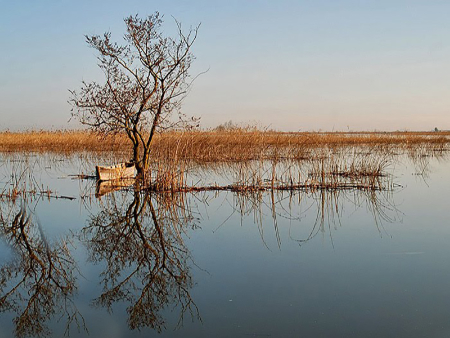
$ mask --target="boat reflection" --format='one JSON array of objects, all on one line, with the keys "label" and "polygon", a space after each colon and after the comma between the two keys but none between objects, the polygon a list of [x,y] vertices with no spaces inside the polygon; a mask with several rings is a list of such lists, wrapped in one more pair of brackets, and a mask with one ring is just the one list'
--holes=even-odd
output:
[{"label": "boat reflection", "polygon": [[132,186],[136,183],[134,178],[124,178],[122,179],[111,180],[105,181],[97,181],[96,186],[96,188],[95,197],[99,198],[114,191],[121,190]]}]

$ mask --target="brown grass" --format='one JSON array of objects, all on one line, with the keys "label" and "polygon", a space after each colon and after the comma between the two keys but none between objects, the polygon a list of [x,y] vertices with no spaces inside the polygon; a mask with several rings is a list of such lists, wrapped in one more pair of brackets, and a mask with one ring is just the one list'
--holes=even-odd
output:
[{"label": "brown grass", "polygon": [[437,149],[441,150],[448,147],[450,143],[450,133],[366,133],[362,134],[338,133],[292,133],[249,131],[234,130],[229,132],[216,132],[212,131],[204,132],[179,133],[173,132],[162,135],[156,139],[153,150],[156,157],[175,157],[194,160],[201,163],[207,162],[238,161],[269,159],[307,159],[316,156],[319,149],[332,149],[336,151],[350,147],[361,147],[385,150],[385,148],[396,149],[403,152],[420,146],[430,149]]},{"label": "brown grass", "polygon": [[0,132],[0,152],[44,152],[67,153],[90,151],[98,152],[111,151],[117,151],[123,149],[124,146],[128,144],[128,139],[123,135],[119,135],[101,138],[95,133],[84,131],[40,131],[18,132],[7,132]]},{"label": "brown grass", "polygon": [[[157,135],[153,143],[152,156],[155,160],[171,158],[193,160],[199,163],[255,160],[266,159],[306,159],[317,155],[319,149],[330,149],[336,152],[349,147],[359,147],[368,151],[389,149],[393,151],[407,152],[415,149],[436,150],[448,150],[450,143],[450,132],[439,132],[345,133],[338,132],[334,133],[291,133],[238,129],[227,131],[211,131],[169,132]],[[19,133],[9,132],[0,132],[0,152],[51,152],[67,154],[79,152],[118,152],[128,157],[130,153],[130,143],[127,137],[122,134],[105,137],[100,137],[94,133],[83,131],[40,131]]]},{"label": "brown grass", "polygon": [[[151,154],[152,161],[148,189],[156,191],[229,190],[235,191],[250,190],[360,189],[379,190],[389,189],[390,181],[384,177],[396,154],[405,154],[425,168],[428,156],[440,156],[450,149],[450,132],[340,133],[287,133],[249,129],[234,129],[227,131],[173,131],[157,135],[154,141]],[[121,134],[101,138],[96,134],[84,131],[61,131],[53,132],[42,131],[20,133],[0,132],[0,152],[7,152],[11,157],[31,152],[71,155],[89,152],[85,157],[87,165],[93,168],[96,163],[103,161],[112,163],[128,159],[130,155],[130,146],[127,137]],[[206,176],[212,174],[216,177],[228,177],[228,183],[220,185],[214,184],[203,185],[193,181],[189,175],[206,169]]]}]

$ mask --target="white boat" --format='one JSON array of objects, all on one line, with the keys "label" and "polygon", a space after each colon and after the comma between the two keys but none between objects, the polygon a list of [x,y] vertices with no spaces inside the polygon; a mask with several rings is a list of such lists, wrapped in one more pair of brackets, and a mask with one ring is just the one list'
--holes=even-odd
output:
[{"label": "white boat", "polygon": [[127,178],[134,178],[136,169],[134,163],[121,163],[116,165],[110,166],[96,166],[96,172],[97,178],[101,181],[115,180]]}]

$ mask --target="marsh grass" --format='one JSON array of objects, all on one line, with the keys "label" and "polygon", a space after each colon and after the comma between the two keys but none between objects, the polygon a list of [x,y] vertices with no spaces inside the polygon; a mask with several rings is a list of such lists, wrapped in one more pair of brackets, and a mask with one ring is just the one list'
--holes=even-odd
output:
[{"label": "marsh grass", "polygon": [[220,132],[214,131],[174,132],[161,135],[155,140],[153,151],[154,158],[161,158],[176,157],[182,159],[194,160],[198,163],[267,160],[293,159],[306,160],[316,156],[318,150],[327,149],[337,152],[345,148],[359,148],[363,151],[378,152],[395,151],[403,153],[407,151],[414,151],[418,146],[433,151],[442,151],[448,149],[450,144],[450,133],[364,133],[360,134],[352,133],[293,133],[271,132],[252,130],[233,130]]},{"label": "marsh grass", "polygon": [[34,197],[38,195],[42,196],[46,195],[49,196],[53,193],[49,188],[45,188],[39,184],[34,174],[37,164],[38,162],[28,157],[20,158],[14,157],[8,159],[3,165],[7,170],[3,173],[2,182],[3,183],[0,189],[0,200],[8,199],[6,200],[16,201],[19,197],[23,199]]},{"label": "marsh grass", "polygon": [[120,151],[128,141],[125,135],[119,135],[103,137],[91,132],[81,131],[39,131],[11,132],[8,131],[0,133],[0,152],[53,152],[62,154],[87,151],[97,152],[112,151]]},{"label": "marsh grass", "polygon": [[42,176],[49,174],[50,170],[53,174],[63,174],[62,164],[66,164],[65,161],[73,161],[73,159],[50,156],[37,156],[34,154],[10,154],[0,157],[0,201],[11,201],[31,202],[37,199],[67,199],[72,200],[76,197],[60,195],[53,189],[42,182]]},{"label": "marsh grass", "polygon": [[[338,156],[330,152],[326,154],[322,152],[319,156],[302,161],[289,159],[265,160],[256,160],[211,164],[206,168],[193,166],[187,161],[178,161],[158,162],[145,189],[157,192],[165,192],[224,191],[244,192],[249,191],[269,191],[292,190],[312,191],[323,190],[351,190],[355,189],[364,190],[384,190],[393,188],[392,175],[388,175],[388,169],[392,164],[392,156],[358,152],[349,154],[341,152]],[[206,184],[200,177],[217,178],[219,182]],[[197,182],[191,173],[197,174],[200,178]]]},{"label": "marsh grass", "polygon": [[[236,191],[350,189],[382,190],[393,188],[387,171],[399,155],[405,155],[424,168],[427,156],[441,156],[450,149],[450,132],[342,133],[286,133],[243,128],[235,128],[231,130],[190,131],[173,131],[157,135],[152,146],[150,171],[146,181],[138,188],[161,192],[171,192],[209,190],[225,190]],[[84,131],[41,131],[20,133],[0,132],[0,151],[11,158],[18,154],[52,154],[66,158],[78,157],[83,166],[82,174],[90,175],[89,170],[98,164],[111,164],[128,160],[131,154],[127,136],[119,134],[103,137]],[[218,177],[230,177],[230,181],[219,184],[203,184],[202,179],[196,181],[193,177],[200,172],[212,174]],[[22,187],[19,191],[30,191],[29,187]]]},{"label": "marsh grass", "polygon": [[[373,150],[382,150],[386,147],[400,151],[406,151],[420,147],[424,147],[430,150],[448,150],[450,143],[450,132],[421,132],[365,133],[289,133],[257,130],[251,129],[234,129],[229,131],[175,131],[158,134],[155,138],[152,148],[152,156],[153,160],[169,158],[188,159],[203,162],[242,161],[246,160],[284,158],[307,159],[315,149],[324,148],[337,150],[346,147],[367,147]],[[0,132],[0,152],[52,152],[64,154],[68,153],[91,152],[117,152],[126,156],[130,154],[130,142],[125,134],[119,134],[104,136],[85,131],[32,131],[30,132]]]}]

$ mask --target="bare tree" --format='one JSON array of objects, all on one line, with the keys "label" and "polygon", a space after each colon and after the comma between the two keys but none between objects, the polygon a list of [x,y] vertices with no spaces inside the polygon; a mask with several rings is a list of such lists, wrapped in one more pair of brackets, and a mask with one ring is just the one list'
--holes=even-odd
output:
[{"label": "bare tree", "polygon": [[87,44],[99,52],[99,66],[105,74],[105,84],[93,82],[87,83],[83,81],[79,92],[71,91],[72,117],[78,118],[82,124],[89,126],[93,130],[105,134],[125,132],[131,141],[133,148],[133,158],[138,174],[142,175],[148,171],[150,164],[150,149],[155,133],[162,129],[192,126],[199,121],[195,118],[187,118],[180,110],[182,100],[186,95],[193,79],[188,73],[194,59],[191,48],[196,39],[199,26],[183,32],[181,24],[175,20],[177,31],[177,38],[167,37],[161,33],[162,18],[158,12],[144,19],[134,16],[125,17],[126,31],[123,45],[111,41],[111,32],[100,35],[86,36]]}]

